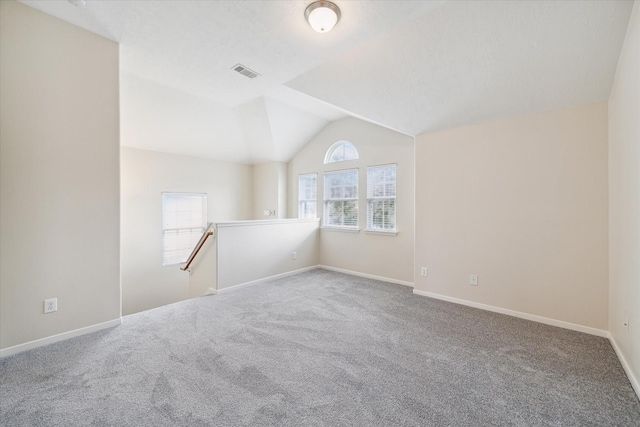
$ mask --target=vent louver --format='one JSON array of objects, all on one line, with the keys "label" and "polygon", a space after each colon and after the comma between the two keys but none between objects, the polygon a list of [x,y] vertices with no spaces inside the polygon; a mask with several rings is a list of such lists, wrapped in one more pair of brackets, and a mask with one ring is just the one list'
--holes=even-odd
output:
[{"label": "vent louver", "polygon": [[257,77],[260,75],[259,74],[240,64],[237,64],[231,68],[233,70],[243,75],[252,79]]}]

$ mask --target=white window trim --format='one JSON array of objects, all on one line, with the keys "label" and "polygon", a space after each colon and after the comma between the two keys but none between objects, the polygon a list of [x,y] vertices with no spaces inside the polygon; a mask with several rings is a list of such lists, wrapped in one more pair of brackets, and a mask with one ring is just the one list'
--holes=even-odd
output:
[{"label": "white window trim", "polygon": [[346,227],[336,226],[324,226],[324,225],[319,228],[323,231],[339,232],[354,233],[358,233],[362,230],[359,228]]},{"label": "white window trim", "polygon": [[309,176],[315,176],[316,184],[316,197],[314,201],[316,202],[316,207],[315,218],[318,218],[318,175],[319,175],[317,172],[298,174],[298,218],[302,218],[300,216],[300,209],[302,201],[313,201],[310,199],[300,199],[300,180],[302,177]]},{"label": "white window trim", "polygon": [[[200,230],[200,234],[199,239],[208,226],[207,219],[207,193],[173,192],[163,192],[161,193],[162,221],[162,240],[163,240],[161,248],[161,263],[162,267],[170,267],[183,264],[187,261],[173,262],[164,263],[164,257],[165,248],[164,245],[164,238],[166,232],[194,230]],[[164,197],[173,195],[184,196],[186,197],[196,196],[204,199],[203,211],[204,223],[202,227],[192,227],[170,228],[165,228],[164,207]],[[187,255],[187,259],[193,249],[192,247]]]},{"label": "white window trim", "polygon": [[[341,140],[331,145],[331,146],[327,151],[325,155],[324,164],[326,165],[336,163],[340,163],[348,161],[355,161],[360,159],[359,155],[359,151],[358,151],[356,146],[351,142],[347,140]],[[346,144],[352,146],[356,153],[356,157],[353,159],[345,159],[338,161],[331,162],[330,159],[334,152],[337,147]]]},{"label": "white window trim", "polygon": [[394,231],[389,230],[389,231],[373,229],[364,229],[367,234],[379,235],[392,236],[397,236],[399,232],[397,231],[398,230]]},{"label": "white window trim", "polygon": [[[358,232],[360,231],[359,224],[361,218],[360,211],[360,184],[359,186],[360,173],[359,168],[349,168],[347,169],[342,169],[325,171],[323,174],[323,183],[322,216],[322,224],[321,228],[326,230],[330,229],[338,231],[349,231]],[[343,226],[326,224],[326,204],[328,200],[326,198],[326,175],[329,174],[342,172],[346,172],[348,171],[356,171],[356,185],[357,197],[353,199],[341,199],[344,201],[355,201],[358,209],[357,225],[353,226]],[[334,201],[338,199],[330,199]]]},{"label": "white window trim", "polygon": [[[396,162],[385,164],[367,166],[367,184],[366,207],[367,211],[366,224],[367,226],[366,231],[371,234],[384,234],[388,235],[390,234],[397,235],[397,166]],[[376,198],[370,197],[369,191],[370,187],[369,176],[369,170],[375,168],[391,167],[389,166],[394,166],[396,175],[394,197],[384,197]],[[369,217],[370,213],[369,203],[373,200],[394,200],[395,214],[394,229],[375,229],[369,228],[372,219]]]}]

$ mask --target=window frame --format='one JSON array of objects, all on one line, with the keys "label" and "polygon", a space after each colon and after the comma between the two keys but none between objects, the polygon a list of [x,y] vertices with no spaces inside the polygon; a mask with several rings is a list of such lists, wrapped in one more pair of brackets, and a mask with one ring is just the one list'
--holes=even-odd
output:
[{"label": "window frame", "polygon": [[[352,142],[345,140],[340,140],[333,144],[327,151],[325,155],[324,163],[325,165],[334,163],[338,163],[346,161],[352,161],[359,160],[359,152],[356,147]],[[331,160],[332,156],[339,148],[346,147],[344,146],[348,146],[352,147],[355,152],[355,157],[349,158],[344,158],[341,160]]]},{"label": "window frame", "polygon": [[[318,175],[317,171],[312,173],[298,174],[298,218],[318,218],[318,201],[317,197],[318,193]],[[312,175],[315,179],[315,196],[313,199],[301,198],[302,193],[301,188],[302,179],[306,177],[311,177]],[[314,216],[302,216],[302,204],[310,202],[315,203]]]},{"label": "window frame", "polygon": [[[326,171],[323,174],[323,210],[322,227],[326,229],[346,230],[355,231],[359,230],[359,222],[360,218],[359,211],[359,168],[350,168],[346,169]],[[355,197],[348,197],[328,198],[328,181],[327,176],[332,175],[345,174],[349,172],[355,173],[355,179],[354,183],[355,187]],[[331,202],[353,202],[353,206],[355,207],[355,225],[344,225],[344,210],[343,212],[341,224],[329,224],[328,220],[330,216],[328,213],[328,208]],[[342,185],[344,191],[345,184]]]},{"label": "window frame", "polygon": [[[162,232],[161,259],[162,267],[168,267],[182,264],[186,262],[190,254],[204,232],[208,225],[207,220],[208,197],[206,193],[182,192],[161,192],[162,222]],[[165,197],[180,197],[178,196],[191,198],[196,197],[200,198],[201,211],[199,215],[201,217],[202,223],[197,226],[193,224],[189,226],[179,227],[169,227],[170,220],[166,216],[170,211],[165,204]],[[182,232],[182,237],[194,243],[181,248],[179,242],[173,247],[167,247],[167,239],[173,235],[177,239]],[[171,252],[182,251],[179,257],[166,255]],[[176,218],[174,222],[179,222],[180,220]]]},{"label": "window frame", "polygon": [[[367,197],[366,201],[367,207],[367,221],[366,232],[384,234],[397,234],[397,163],[389,163],[391,164],[376,165],[367,167]],[[374,195],[375,187],[375,183],[370,182],[372,179],[371,172],[375,170],[385,169],[386,168],[393,168],[393,196],[386,194],[387,189],[383,190],[385,194],[381,196]],[[385,228],[384,225],[386,222],[383,218],[383,227],[378,227],[374,226],[374,213],[373,204],[381,201],[383,202],[393,201],[393,228]],[[388,185],[392,182],[384,181],[382,185]]]}]

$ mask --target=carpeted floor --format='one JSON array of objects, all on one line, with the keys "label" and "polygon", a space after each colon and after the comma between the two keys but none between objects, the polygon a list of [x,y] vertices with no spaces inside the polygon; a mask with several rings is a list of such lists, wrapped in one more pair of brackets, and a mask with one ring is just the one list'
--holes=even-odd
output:
[{"label": "carpeted floor", "polygon": [[410,288],[321,270],[317,270],[223,294],[200,298],[125,317],[119,327],[47,346],[0,360],[0,424],[4,426],[71,426],[75,425],[154,426],[502,426],[640,426],[640,403],[606,339],[413,295]]}]

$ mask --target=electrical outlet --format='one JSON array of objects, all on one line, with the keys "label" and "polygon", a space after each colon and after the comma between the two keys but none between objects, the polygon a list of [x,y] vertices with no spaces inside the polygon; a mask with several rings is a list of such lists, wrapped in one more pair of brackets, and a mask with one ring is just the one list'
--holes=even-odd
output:
[{"label": "electrical outlet", "polygon": [[44,314],[49,313],[57,311],[57,298],[54,298],[50,299],[44,300]]},{"label": "electrical outlet", "polygon": [[473,286],[478,286],[478,276],[476,275],[470,275],[469,278],[469,284]]},{"label": "electrical outlet", "polygon": [[292,260],[296,260],[297,258],[297,252],[293,251],[295,252],[292,252]]},{"label": "electrical outlet", "polygon": [[424,277],[428,276],[428,269],[426,267],[422,267],[421,270],[421,276],[425,276]]}]

